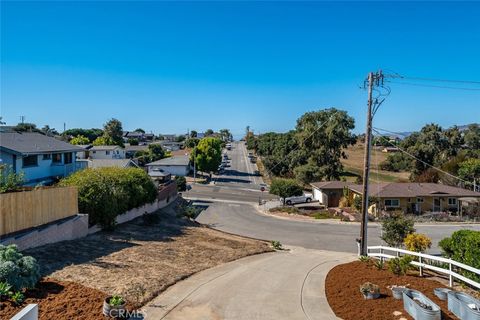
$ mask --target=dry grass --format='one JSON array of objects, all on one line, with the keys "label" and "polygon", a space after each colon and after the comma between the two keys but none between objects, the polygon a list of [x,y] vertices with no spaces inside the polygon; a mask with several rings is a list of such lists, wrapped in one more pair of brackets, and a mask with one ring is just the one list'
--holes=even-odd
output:
[{"label": "dry grass", "polygon": [[[372,149],[370,171],[371,172],[370,179],[371,182],[397,182],[408,181],[409,176],[409,172],[393,172],[381,170],[377,166],[386,159],[388,154],[376,149]],[[343,159],[342,162],[346,170],[356,174],[363,175],[364,151],[364,143],[357,143],[357,144],[346,149],[345,151],[348,157],[347,159]]]},{"label": "dry grass", "polygon": [[272,251],[267,243],[229,235],[203,227],[191,222],[175,218],[173,214],[162,214],[160,223],[145,226],[141,218],[120,226],[112,233],[101,232],[82,239],[43,246],[28,252],[38,259],[43,269],[43,273],[59,280],[73,281],[100,290],[109,294],[120,294],[125,296],[129,302],[138,307],[144,304],[176,282],[202,270],[249,255]]}]

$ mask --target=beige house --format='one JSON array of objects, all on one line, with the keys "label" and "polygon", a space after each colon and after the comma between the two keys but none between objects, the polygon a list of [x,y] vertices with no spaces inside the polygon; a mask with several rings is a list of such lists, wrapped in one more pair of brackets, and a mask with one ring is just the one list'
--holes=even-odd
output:
[{"label": "beige house", "polygon": [[[369,185],[369,196],[374,197],[378,200],[378,208],[375,206],[371,207],[371,211],[386,210],[397,210],[409,213],[440,212],[461,212],[463,205],[472,203],[472,200],[480,200],[480,193],[457,187],[433,183],[380,183]],[[349,185],[348,188],[351,197],[361,196],[362,192],[362,185]]]}]

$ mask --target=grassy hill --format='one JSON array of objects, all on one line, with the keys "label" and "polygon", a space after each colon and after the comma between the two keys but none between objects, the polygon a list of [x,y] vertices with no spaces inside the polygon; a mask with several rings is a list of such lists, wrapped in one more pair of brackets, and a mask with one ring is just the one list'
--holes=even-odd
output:
[{"label": "grassy hill", "polygon": [[[410,173],[408,172],[393,172],[381,170],[379,168],[379,164],[387,158],[387,153],[384,153],[377,149],[372,149],[370,165],[370,175],[369,182],[397,182],[408,181]],[[347,159],[342,160],[345,170],[345,176],[348,181],[355,181],[357,175],[362,176],[363,174],[364,152],[364,143],[357,143],[357,144],[346,149],[345,151],[348,157]]]}]

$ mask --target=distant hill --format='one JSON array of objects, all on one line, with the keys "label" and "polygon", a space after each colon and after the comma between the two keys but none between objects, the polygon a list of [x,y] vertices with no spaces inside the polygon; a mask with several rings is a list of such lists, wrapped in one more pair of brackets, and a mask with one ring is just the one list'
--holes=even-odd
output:
[{"label": "distant hill", "polygon": [[[413,132],[409,131],[411,132],[399,132],[395,134],[386,134],[392,137],[396,137],[400,139],[403,139],[407,137],[413,133]],[[467,130],[470,125],[475,124],[480,125],[480,124],[476,123],[470,123],[472,124],[462,125],[457,126],[459,130],[459,131],[463,131]]]}]

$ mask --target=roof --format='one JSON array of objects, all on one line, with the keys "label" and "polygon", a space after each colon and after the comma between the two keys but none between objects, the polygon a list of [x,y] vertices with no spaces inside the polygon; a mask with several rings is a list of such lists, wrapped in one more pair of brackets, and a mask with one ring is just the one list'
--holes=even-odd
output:
[{"label": "roof", "polygon": [[38,133],[24,132],[0,132],[0,148],[19,154],[33,154],[55,152],[71,152],[81,151],[84,149],[61,140]]},{"label": "roof", "polygon": [[169,166],[188,166],[190,162],[189,156],[174,156],[170,157],[158,160],[157,161],[146,164],[146,166],[154,166],[152,165],[158,166],[162,165]]},{"label": "roof", "polygon": [[101,145],[97,146],[93,146],[90,150],[94,151],[103,150],[114,150],[121,147],[117,145]]},{"label": "roof", "polygon": [[141,151],[148,150],[148,145],[126,145],[125,147],[125,151]]},{"label": "roof", "polygon": [[352,183],[347,182],[343,181],[325,181],[323,182],[317,182],[311,183],[311,186],[318,189],[342,189],[347,186],[351,185]]},{"label": "roof", "polygon": [[[370,196],[385,198],[388,197],[406,197],[439,196],[473,197],[480,197],[480,192],[476,192],[469,190],[457,187],[433,183],[378,183],[369,185],[369,192]],[[348,188],[357,193],[362,193],[363,185],[350,185]]]},{"label": "roof", "polygon": [[130,159],[89,159],[88,162],[88,167],[91,168],[114,167],[125,168],[130,166],[139,167]]},{"label": "roof", "polygon": [[150,170],[148,173],[149,176],[154,177],[162,177],[171,176],[171,174],[163,170]]},{"label": "roof", "polygon": [[79,147],[86,150],[92,148],[92,145],[91,144],[87,144],[85,145],[76,145]]}]

